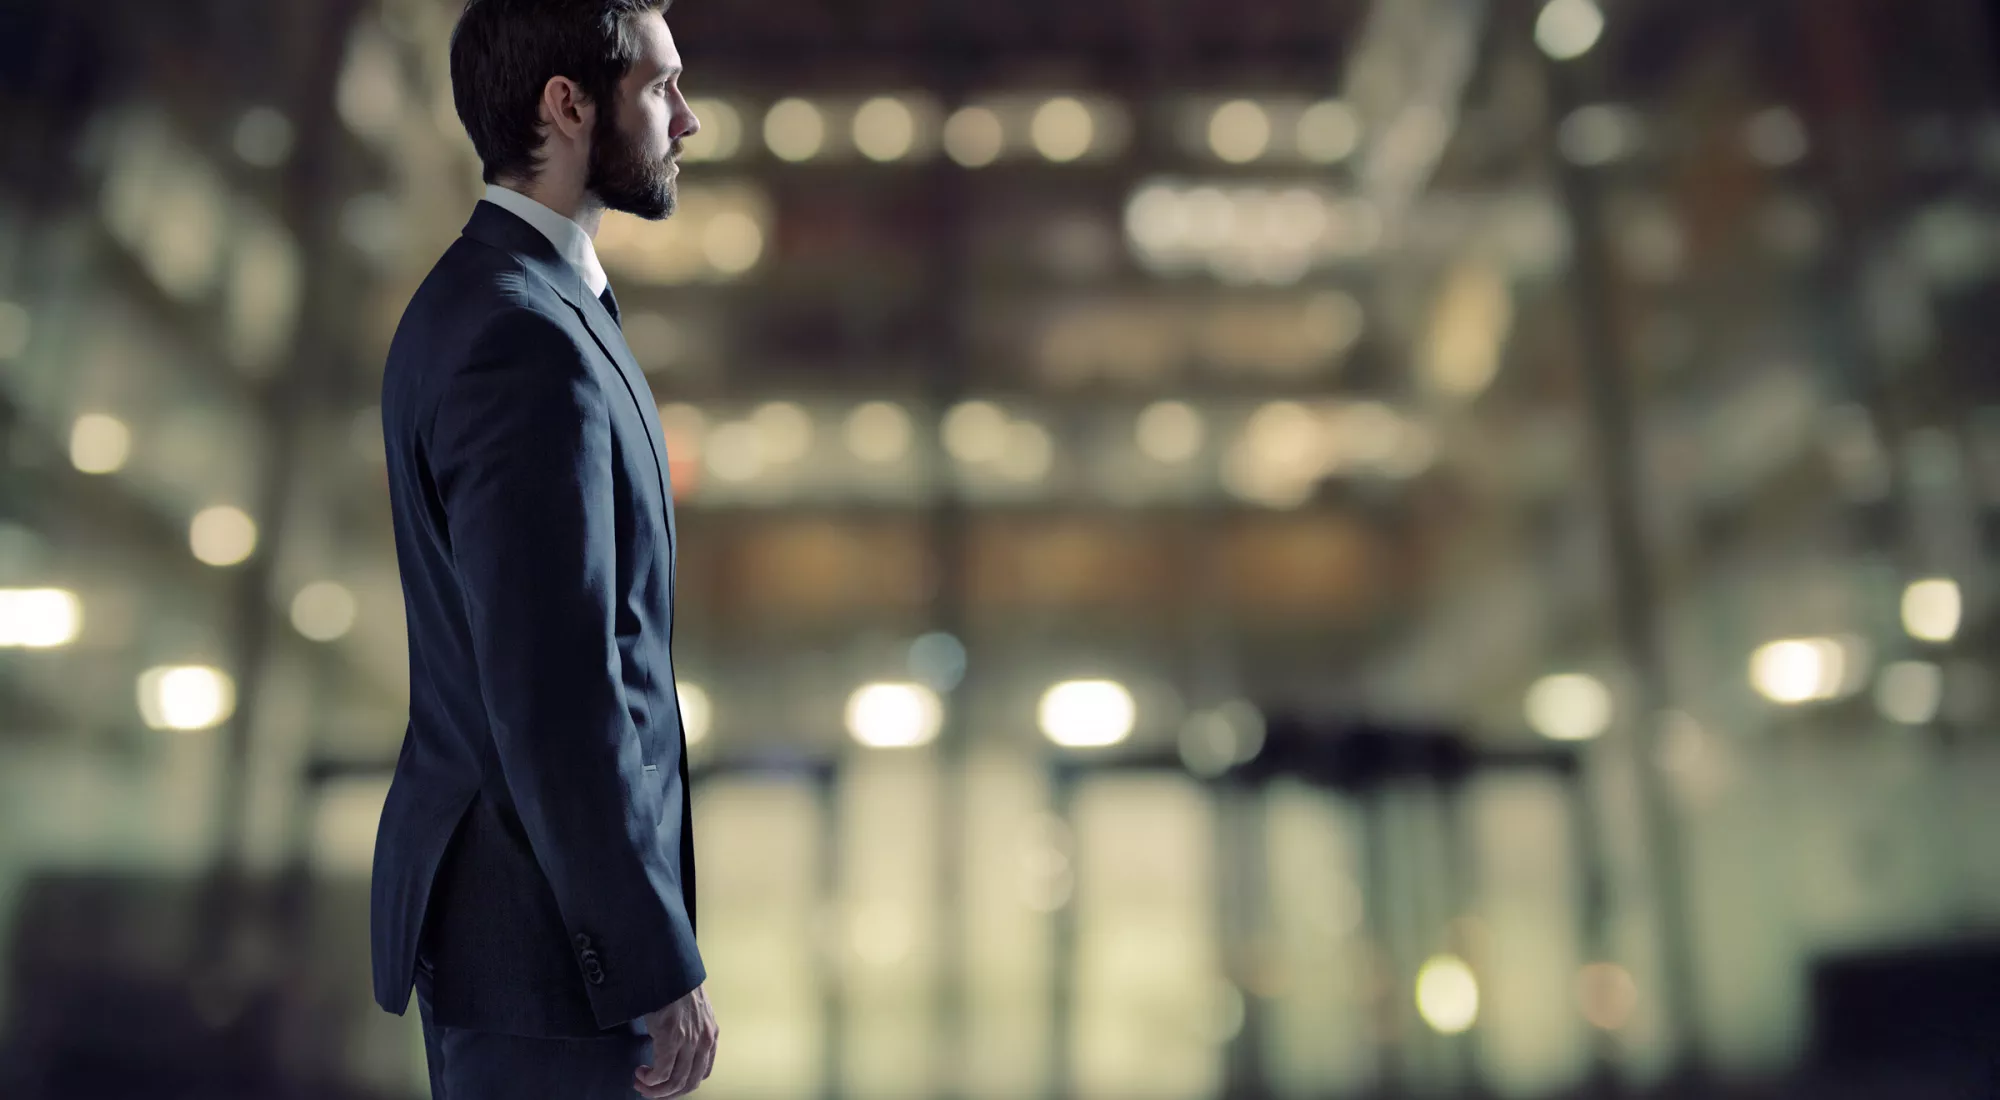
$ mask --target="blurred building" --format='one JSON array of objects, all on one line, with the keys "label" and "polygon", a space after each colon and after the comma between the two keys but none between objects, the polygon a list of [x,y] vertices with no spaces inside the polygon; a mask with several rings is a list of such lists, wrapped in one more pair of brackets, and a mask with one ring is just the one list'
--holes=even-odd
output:
[{"label": "blurred building", "polygon": [[[1839,954],[1969,942],[2000,920],[1993,570],[2000,518],[2000,205],[1994,21],[1972,2],[1677,0],[1262,0],[1258,3],[680,2],[670,13],[701,122],[670,222],[608,217],[598,243],[661,408],[685,543],[675,646],[697,768],[703,945],[726,1045],[713,1096],[1561,1096],[1591,1081],[1768,1080],[1825,1060],[1815,968]],[[254,1062],[242,1095],[421,1095],[416,1023],[380,1015],[366,994],[366,887],[376,816],[406,720],[407,658],[375,403],[385,347],[409,295],[471,211],[479,167],[453,113],[445,63],[453,0],[60,4],[0,6],[0,898],[6,1067],[36,1097],[104,1067],[105,1006],[139,1005],[162,1023],[132,1052],[151,1095]],[[1321,768],[1351,743],[1411,764]]]}]

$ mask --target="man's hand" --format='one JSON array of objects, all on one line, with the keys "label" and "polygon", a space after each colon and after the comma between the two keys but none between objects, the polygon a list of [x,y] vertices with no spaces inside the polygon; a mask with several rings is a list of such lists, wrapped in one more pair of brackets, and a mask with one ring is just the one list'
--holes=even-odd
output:
[{"label": "man's hand", "polygon": [[635,1089],[648,1100],[665,1100],[692,1092],[711,1074],[719,1032],[703,987],[698,986],[683,998],[646,1016],[645,1023],[654,1044],[651,1064],[640,1066],[636,1072]]}]

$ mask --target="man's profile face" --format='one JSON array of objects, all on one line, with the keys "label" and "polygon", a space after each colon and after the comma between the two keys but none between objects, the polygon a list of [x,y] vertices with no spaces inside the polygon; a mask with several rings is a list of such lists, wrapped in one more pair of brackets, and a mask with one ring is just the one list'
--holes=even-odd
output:
[{"label": "man's profile face", "polygon": [[586,188],[609,208],[654,221],[671,216],[676,204],[675,183],[682,140],[699,130],[699,123],[678,88],[682,62],[662,13],[654,12],[638,20],[632,29],[642,43],[639,55],[613,96],[613,102],[599,107],[592,140]]}]

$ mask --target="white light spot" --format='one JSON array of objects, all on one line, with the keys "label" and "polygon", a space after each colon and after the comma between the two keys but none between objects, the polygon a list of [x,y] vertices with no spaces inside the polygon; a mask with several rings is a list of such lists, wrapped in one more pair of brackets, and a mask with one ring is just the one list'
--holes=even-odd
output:
[{"label": "white light spot", "polygon": [[1314,104],[1302,113],[1297,124],[1296,141],[1299,152],[1308,161],[1321,164],[1334,164],[1351,156],[1359,143],[1362,128],[1354,111],[1347,103],[1337,100],[1328,100]]},{"label": "white light spot", "polygon": [[942,137],[946,153],[959,165],[969,168],[985,167],[997,160],[1004,148],[1004,130],[998,115],[985,107],[965,107],[954,113],[946,122]]},{"label": "white light spot", "polygon": [[919,683],[872,683],[857,689],[849,699],[845,714],[848,731],[859,744],[875,748],[899,748],[919,746],[934,741],[942,725],[943,709],[938,696],[931,688]]},{"label": "white light spot", "polygon": [[1480,1004],[1478,981],[1470,967],[1459,957],[1439,954],[1426,961],[1419,971],[1416,984],[1416,1003],[1421,1016],[1433,1030],[1446,1035],[1460,1034],[1470,1029],[1477,1020]]},{"label": "white light spot", "polygon": [[1163,464],[1179,464],[1191,460],[1200,450],[1205,434],[1203,419],[1193,407],[1183,402],[1168,400],[1154,403],[1141,412],[1137,420],[1135,436],[1138,447],[1148,458]]},{"label": "white light spot", "polygon": [[853,120],[853,138],[856,148],[872,161],[885,162],[897,160],[909,154],[914,144],[916,121],[911,109],[899,99],[885,96],[871,99],[859,108]]},{"label": "white light spot", "polygon": [[353,594],[342,585],[328,580],[305,585],[295,596],[290,607],[291,621],[300,634],[315,641],[331,642],[345,635],[352,629],[357,617],[357,603]]},{"label": "white light spot", "polygon": [[163,666],[147,670],[138,680],[138,701],[142,718],[150,728],[189,731],[211,728],[226,720],[233,712],[235,704],[235,684],[222,670],[204,666]]},{"label": "white light spot", "polygon": [[913,427],[910,415],[900,404],[887,401],[871,401],[856,407],[846,420],[844,431],[845,442],[851,452],[863,462],[880,465],[900,461],[909,451],[913,436]]},{"label": "white light spot", "polygon": [[1058,97],[1045,102],[1036,112],[1031,123],[1031,140],[1040,154],[1051,162],[1064,163],[1076,160],[1089,150],[1095,135],[1095,124],[1090,111],[1083,103],[1073,97]]},{"label": "white light spot", "polygon": [[1866,663],[1865,648],[1858,639],[1811,637],[1778,640],[1761,646],[1753,653],[1750,664],[1750,679],[1754,688],[1773,702],[1788,705],[1835,698],[1851,687],[1858,678],[1857,674]]},{"label": "white light spot", "polygon": [[969,464],[996,461],[1005,454],[1009,438],[1009,422],[1005,412],[989,402],[975,400],[961,403],[947,412],[942,425],[942,436],[947,449],[958,461]]},{"label": "white light spot", "polygon": [[0,589],[0,648],[20,648],[43,649],[63,646],[73,642],[80,632],[82,620],[82,605],[76,594],[62,589],[43,588],[39,589]]},{"label": "white light spot", "polygon": [[1535,41],[1547,55],[1558,62],[1572,60],[1585,54],[1598,42],[1605,25],[1603,13],[1592,0],[1550,0],[1539,13],[1535,28]]},{"label": "white light spot", "polygon": [[1260,105],[1250,100],[1234,100],[1220,106],[1211,115],[1207,131],[1209,145],[1217,158],[1231,164],[1246,164],[1264,155],[1270,144],[1271,127],[1268,115]]},{"label": "white light spot", "polygon": [[1135,724],[1136,706],[1130,693],[1123,685],[1111,680],[1079,680],[1059,683],[1045,692],[1038,709],[1039,725],[1046,737],[1059,746],[1078,748],[1103,747],[1117,744],[1129,737]]},{"label": "white light spot", "polygon": [[1962,600],[1957,581],[1947,578],[1932,578],[1913,582],[1906,588],[1901,603],[1901,617],[1904,628],[1911,637],[1928,642],[1940,643],[1949,642],[1957,635],[1962,615]]},{"label": "white light spot", "polygon": [[797,98],[786,98],[773,105],[767,113],[764,122],[764,139],[773,154],[786,161],[798,162],[807,161],[821,152],[826,137],[826,123],[823,113],[810,102]]},{"label": "white light spot", "polygon": [[682,159],[691,162],[727,160],[740,150],[743,130],[741,117],[737,109],[725,101],[712,99],[689,100],[688,106],[700,122],[698,131],[683,141]]},{"label": "white light spot", "polygon": [[1547,676],[1537,681],[1526,694],[1525,709],[1529,725],[1543,736],[1557,741],[1584,741],[1598,737],[1609,727],[1613,710],[1610,692],[1600,680],[1589,675],[1572,673]]},{"label": "white light spot", "polygon": [[699,744],[706,740],[711,730],[713,719],[713,707],[709,694],[698,684],[677,680],[676,691],[682,726],[686,741],[690,745]]},{"label": "white light spot", "polygon": [[190,526],[190,547],[197,559],[209,565],[223,567],[236,565],[246,560],[254,553],[257,542],[257,528],[255,523],[243,510],[229,506],[219,506],[204,510],[195,516]]},{"label": "white light spot", "polygon": [[113,473],[124,467],[129,457],[131,445],[131,433],[123,421],[105,414],[86,414],[74,420],[70,438],[70,454],[72,463],[80,472],[96,475]]}]

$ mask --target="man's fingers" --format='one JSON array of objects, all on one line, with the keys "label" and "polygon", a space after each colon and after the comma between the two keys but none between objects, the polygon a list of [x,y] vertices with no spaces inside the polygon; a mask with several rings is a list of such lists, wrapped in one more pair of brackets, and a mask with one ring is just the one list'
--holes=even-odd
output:
[{"label": "man's fingers", "polygon": [[687,1086],[687,1091],[691,1093],[697,1090],[702,1083],[706,1081],[711,1074],[715,1058],[717,1042],[714,1035],[708,1035],[701,1041],[695,1051],[694,1063]]},{"label": "man's fingers", "polygon": [[651,1074],[641,1074],[639,1092],[648,1100],[662,1100],[681,1095],[676,1083],[692,1060],[688,1051],[679,1045],[668,1044],[655,1039],[655,1056]]},{"label": "man's fingers", "polygon": [[665,1083],[670,1077],[675,1051],[674,1044],[656,1035],[652,1040],[653,1056],[650,1063],[639,1067],[637,1079],[643,1086],[656,1086]]},{"label": "man's fingers", "polygon": [[667,1095],[677,1097],[692,1091],[699,1082],[698,1076],[700,1059],[699,1040],[694,1038],[680,1051],[676,1058],[673,1077],[668,1081],[668,1086],[671,1090]]},{"label": "man's fingers", "polygon": [[719,1038],[712,1037],[705,1046],[701,1062],[698,1081],[706,1081],[712,1072],[719,1045]]}]

